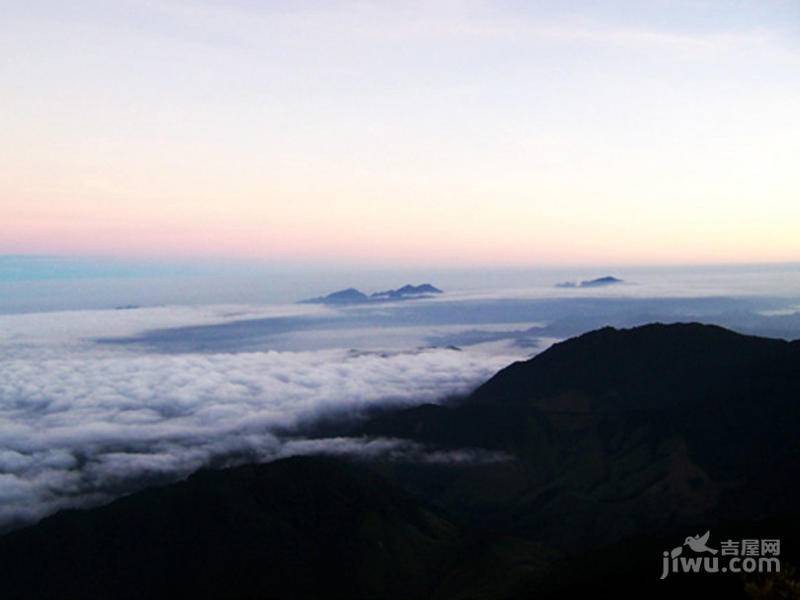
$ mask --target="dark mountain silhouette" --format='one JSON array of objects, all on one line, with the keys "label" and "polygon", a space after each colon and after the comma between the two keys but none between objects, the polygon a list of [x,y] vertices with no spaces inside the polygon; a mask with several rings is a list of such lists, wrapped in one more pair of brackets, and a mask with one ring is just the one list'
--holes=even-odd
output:
[{"label": "dark mountain silhouette", "polygon": [[800,427],[800,344],[741,335],[716,327],[693,324],[647,326],[628,330],[602,329],[559,344],[532,359],[503,369],[459,405],[428,405],[377,416],[356,430],[367,435],[407,438],[435,446],[488,448],[513,454],[517,460],[504,465],[480,466],[459,471],[439,469],[435,476],[423,477],[420,470],[393,469],[400,484],[428,496],[464,522],[515,532],[571,552],[615,541],[639,532],[788,512],[800,498],[797,480],[785,481],[800,456],[797,432]]},{"label": "dark mountain silhouette", "polygon": [[560,401],[554,400],[569,394],[578,394],[591,403],[591,408],[599,411],[656,409],[696,402],[712,393],[731,393],[757,372],[791,367],[786,361],[800,356],[800,344],[737,334],[725,328],[695,324],[655,324],[624,330],[608,327],[556,344],[535,358],[514,364],[502,370],[477,389],[470,399],[474,402],[533,402],[545,408],[555,408]]},{"label": "dark mountain silhouette", "polygon": [[374,473],[361,466],[328,458],[289,458],[269,464],[199,472],[184,482],[140,492],[97,509],[64,511],[34,526],[0,537],[3,598],[276,598],[395,598],[464,597],[465,590],[485,589],[490,597],[497,597],[534,572],[542,572],[551,555],[536,544],[501,536],[468,535]]},{"label": "dark mountain silhouette", "polygon": [[641,598],[664,600],[679,598],[773,599],[800,598],[800,571],[797,567],[800,553],[790,544],[800,538],[800,519],[796,513],[778,518],[753,519],[745,521],[719,523],[711,532],[717,549],[721,540],[761,539],[766,538],[783,540],[780,573],[747,575],[728,573],[689,573],[671,574],[665,579],[661,580],[662,566],[657,559],[666,550],[681,544],[686,533],[685,529],[662,531],[648,535],[636,535],[614,544],[593,550],[557,564],[542,578],[532,581],[526,592],[518,597],[532,600],[572,598]]},{"label": "dark mountain silhouette", "polygon": [[557,284],[557,287],[566,288],[580,288],[601,287],[623,283],[623,280],[617,278],[612,276],[605,276],[599,278],[577,282],[565,282]]},{"label": "dark mountain silhouette", "polygon": [[[183,483],[147,490],[91,511],[67,511],[0,539],[4,597],[148,597],[171,595],[194,597],[505,598],[608,597],[797,597],[800,538],[800,343],[745,336],[717,327],[694,323],[597,330],[555,345],[538,356],[503,369],[466,398],[443,405],[386,410],[365,420],[327,423],[305,435],[362,435],[412,439],[429,450],[479,448],[502,451],[514,457],[504,462],[444,464],[376,459],[356,465],[327,459],[290,459],[266,465],[200,472]],[[782,572],[778,576],[686,575],[659,581],[662,552],[708,529],[717,541],[729,536],[783,539]]]},{"label": "dark mountain silhouette", "polygon": [[369,296],[354,288],[349,288],[332,293],[325,296],[301,301],[301,303],[330,304],[354,304],[372,302],[377,302],[395,300],[403,300],[427,297],[431,295],[444,293],[441,290],[427,283],[416,286],[407,284],[400,288],[396,289],[373,293]]}]

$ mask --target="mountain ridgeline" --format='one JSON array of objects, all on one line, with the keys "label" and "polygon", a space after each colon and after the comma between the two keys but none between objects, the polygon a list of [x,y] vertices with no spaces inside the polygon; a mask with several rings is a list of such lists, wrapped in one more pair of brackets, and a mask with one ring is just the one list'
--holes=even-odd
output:
[{"label": "mountain ridgeline", "polygon": [[[749,517],[756,513],[777,513],[790,509],[798,497],[796,485],[785,480],[799,470],[797,434],[800,423],[800,343],[743,336],[718,327],[695,324],[648,325],[628,330],[601,329],[561,343],[528,361],[516,363],[498,373],[457,406],[428,405],[379,416],[361,428],[367,435],[406,438],[451,448],[474,446],[507,452],[518,460],[482,473],[478,470],[452,483],[464,488],[457,500],[442,478],[436,488],[420,490],[475,524],[516,531],[569,551],[617,541],[628,535],[670,526]],[[492,489],[487,497],[480,490]]]},{"label": "mountain ridgeline", "polygon": [[[432,452],[488,449],[510,458],[490,463],[466,460],[448,463],[376,458],[353,461],[298,457],[264,465],[198,473],[182,483],[146,490],[97,509],[65,512],[0,538],[6,597],[154,597],[180,593],[192,597],[329,598],[532,598],[601,595],[663,598],[715,594],[731,598],[792,596],[800,587],[797,580],[800,491],[800,343],[745,336],[721,328],[696,324],[647,325],[629,330],[605,328],[559,343],[532,359],[508,366],[459,402],[385,411],[365,419],[338,422],[302,432],[306,435],[408,438]],[[726,574],[691,574],[660,581],[662,551],[710,528],[714,541],[737,535],[783,538],[784,571],[769,580]]]},{"label": "mountain ridgeline", "polygon": [[301,303],[312,304],[322,304],[339,305],[372,303],[427,298],[444,292],[428,283],[418,285],[407,284],[399,288],[376,292],[368,295],[355,288],[349,288],[337,291],[324,296],[301,301]]},{"label": "mountain ridgeline", "polygon": [[[667,409],[707,403],[715,396],[738,394],[772,374],[783,372],[789,375],[800,352],[800,343],[740,335],[720,327],[694,324],[654,324],[625,330],[608,327],[556,344],[547,351],[530,360],[513,364],[498,373],[474,392],[471,402],[531,402],[545,409],[554,409],[571,397],[574,402],[585,401],[588,408],[598,411]],[[752,397],[750,402],[759,403],[759,397]]]}]

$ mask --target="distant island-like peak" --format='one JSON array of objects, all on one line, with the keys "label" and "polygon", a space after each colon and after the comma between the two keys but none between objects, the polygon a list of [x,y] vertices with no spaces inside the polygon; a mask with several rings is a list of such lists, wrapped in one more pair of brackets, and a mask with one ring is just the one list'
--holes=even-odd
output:
[{"label": "distant island-like peak", "polygon": [[325,304],[355,304],[424,298],[443,293],[443,291],[428,283],[417,285],[407,284],[397,289],[392,289],[373,293],[369,296],[355,288],[349,288],[337,291],[327,295],[301,301],[302,303]]},{"label": "distant island-like peak", "polygon": [[577,282],[564,282],[556,284],[556,287],[565,288],[578,288],[601,287],[624,283],[624,280],[611,276],[605,276],[599,278]]},{"label": "distant island-like peak", "polygon": [[370,297],[374,299],[403,299],[413,297],[417,297],[443,293],[441,290],[428,283],[424,283],[416,286],[407,284],[397,289],[373,293]]}]

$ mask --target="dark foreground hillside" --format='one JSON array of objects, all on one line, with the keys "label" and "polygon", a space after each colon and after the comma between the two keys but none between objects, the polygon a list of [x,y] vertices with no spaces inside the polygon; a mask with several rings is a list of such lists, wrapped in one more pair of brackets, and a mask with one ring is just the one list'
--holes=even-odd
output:
[{"label": "dark foreground hillside", "polygon": [[[744,336],[716,327],[692,324],[645,326],[629,330],[601,329],[561,343],[532,359],[506,367],[457,406],[422,406],[379,416],[358,429],[367,435],[410,438],[436,446],[486,448],[507,452],[517,459],[504,464],[460,469],[392,467],[392,475],[470,524],[513,532],[571,552],[617,541],[627,536],[666,528],[687,527],[793,512],[800,497],[800,343]],[[421,470],[437,470],[436,476],[422,477]]]},{"label": "dark foreground hillside", "polygon": [[182,483],[143,491],[94,510],[64,511],[31,527],[0,537],[1,598],[354,598],[458,598],[477,590],[482,598],[501,597],[512,591],[517,583],[542,572],[552,556],[535,543],[493,535],[470,535],[428,510],[406,493],[359,465],[322,458],[295,458],[262,465],[199,472]]},{"label": "dark foreground hillside", "polygon": [[[717,327],[683,324],[646,326],[629,330],[603,329],[560,343],[533,359],[508,366],[460,403],[390,411],[363,422],[327,425],[328,434],[406,438],[437,451],[481,449],[500,451],[507,461],[446,464],[381,460],[361,464],[322,458],[295,458],[264,465],[200,472],[179,484],[146,490],[97,509],[65,512],[0,538],[3,598],[421,598],[674,597],[800,598],[800,442],[800,344],[739,335]],[[780,538],[782,571],[777,574],[675,574],[661,581],[663,551],[689,552],[685,539],[709,531],[715,549],[724,539]]]}]

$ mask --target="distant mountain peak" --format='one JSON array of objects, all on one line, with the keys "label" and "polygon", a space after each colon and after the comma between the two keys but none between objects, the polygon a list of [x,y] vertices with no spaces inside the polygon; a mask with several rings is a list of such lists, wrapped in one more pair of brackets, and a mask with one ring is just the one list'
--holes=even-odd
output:
[{"label": "distant mountain peak", "polygon": [[425,296],[433,294],[440,294],[444,292],[428,283],[424,283],[416,286],[411,284],[407,284],[397,289],[373,293],[370,297],[376,299],[400,299],[417,296]]},{"label": "distant mountain peak", "polygon": [[589,280],[585,280],[578,282],[564,282],[556,284],[557,287],[566,288],[580,288],[601,287],[625,283],[622,279],[617,278],[613,276],[605,276]]},{"label": "distant mountain peak", "polygon": [[368,296],[357,289],[351,287],[331,293],[325,296],[301,301],[304,303],[337,304],[360,303],[368,301]]},{"label": "distant mountain peak", "polygon": [[407,284],[399,288],[373,293],[369,296],[355,288],[348,288],[323,296],[302,301],[302,303],[329,304],[355,304],[371,302],[379,302],[391,300],[403,300],[421,298],[444,292],[428,283],[417,285]]}]

